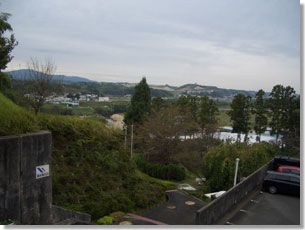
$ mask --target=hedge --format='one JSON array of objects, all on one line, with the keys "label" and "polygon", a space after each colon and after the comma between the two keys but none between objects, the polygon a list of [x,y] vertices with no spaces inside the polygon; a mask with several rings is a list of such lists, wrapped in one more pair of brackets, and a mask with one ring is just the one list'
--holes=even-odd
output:
[{"label": "hedge", "polygon": [[185,168],[174,164],[162,165],[158,163],[153,163],[146,160],[142,157],[138,156],[136,159],[136,163],[140,170],[153,177],[166,180],[171,180],[180,181],[184,179],[185,179],[186,175]]}]

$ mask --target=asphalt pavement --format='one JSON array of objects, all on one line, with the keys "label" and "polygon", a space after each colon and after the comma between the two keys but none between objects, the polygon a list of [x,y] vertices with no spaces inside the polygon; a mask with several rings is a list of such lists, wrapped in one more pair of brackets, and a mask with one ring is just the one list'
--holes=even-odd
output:
[{"label": "asphalt pavement", "polygon": [[278,194],[271,194],[267,192],[258,191],[245,202],[243,206],[234,211],[236,215],[226,220],[221,224],[234,225],[300,225],[300,198],[294,196]]},{"label": "asphalt pavement", "polygon": [[145,225],[195,225],[196,211],[206,205],[203,201],[194,197],[177,190],[166,191],[167,198],[168,198],[166,202],[158,206],[138,215],[129,214],[123,218],[116,222],[116,224],[120,224]]}]

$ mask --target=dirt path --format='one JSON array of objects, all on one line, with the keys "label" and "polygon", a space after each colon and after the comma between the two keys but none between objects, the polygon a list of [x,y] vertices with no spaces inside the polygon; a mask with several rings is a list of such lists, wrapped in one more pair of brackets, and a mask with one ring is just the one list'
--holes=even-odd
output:
[{"label": "dirt path", "polygon": [[113,127],[116,128],[123,130],[124,122],[123,123],[124,116],[121,114],[113,114],[111,117],[111,118],[113,121],[114,122],[109,122],[108,124]]}]

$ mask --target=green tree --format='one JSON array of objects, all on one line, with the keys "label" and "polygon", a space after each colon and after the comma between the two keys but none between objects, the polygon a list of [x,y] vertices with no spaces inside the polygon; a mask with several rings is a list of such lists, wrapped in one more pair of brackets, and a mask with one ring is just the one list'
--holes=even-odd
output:
[{"label": "green tree", "polygon": [[195,122],[196,121],[197,123],[198,119],[199,103],[199,98],[195,96],[187,95],[189,96],[183,96],[179,97],[177,101],[177,105],[179,106],[181,111],[185,111],[186,110],[190,111]]},{"label": "green tree", "polygon": [[156,97],[152,99],[152,104],[151,106],[152,110],[159,111],[164,105],[165,107],[166,102],[160,97]]},{"label": "green tree", "polygon": [[295,103],[294,104],[295,92],[293,88],[289,86],[285,87],[282,85],[277,85],[275,86],[274,86],[270,95],[269,103],[269,107],[271,111],[271,120],[270,125],[272,129],[271,133],[272,135],[276,135],[276,139],[277,141],[280,135],[281,135],[285,136],[289,131],[291,128],[291,121]]},{"label": "green tree", "polygon": [[198,121],[200,125],[202,135],[207,134],[205,135],[209,136],[214,133],[215,133],[217,126],[218,121],[216,116],[218,112],[218,109],[214,100],[210,99],[206,96],[200,98],[200,104],[198,117]]},{"label": "green tree", "polygon": [[286,148],[292,151],[292,154],[296,153],[298,156],[300,153],[300,96],[293,101],[293,107],[291,115],[289,121],[289,130],[285,136],[283,140],[285,143]]},{"label": "green tree", "polygon": [[[184,112],[191,113],[188,115],[192,116],[189,118],[193,120],[191,121],[198,123],[199,104],[199,98],[195,96],[187,95],[189,96],[183,96],[179,97],[176,104],[181,112],[184,113]],[[192,137],[197,131],[198,133],[198,128],[199,127],[191,125],[193,126],[189,126],[188,129],[184,129],[184,136],[189,135]]]},{"label": "green tree", "polygon": [[[18,43],[15,39],[14,34],[12,34],[13,29],[12,29],[11,25],[7,22],[9,17],[10,17],[10,14],[6,13],[0,13],[0,72],[5,69],[6,69],[8,63],[12,60],[13,56],[11,56],[11,53],[14,48]],[[5,37],[5,33],[6,35],[7,33],[12,33],[10,34],[10,36],[9,37]]]},{"label": "green tree", "polygon": [[231,109],[228,113],[232,122],[233,122],[233,131],[231,132],[235,132],[239,134],[243,133],[245,136],[244,141],[246,141],[248,136],[248,133],[250,129],[250,115],[251,109],[250,111],[251,105],[251,98],[250,96],[246,96],[242,94],[237,94],[234,98],[231,104]]},{"label": "green tree", "polygon": [[124,120],[125,124],[129,125],[133,123],[141,123],[143,119],[143,117],[149,114],[151,109],[151,92],[145,77],[143,77],[139,84],[135,87],[135,91],[131,99],[131,104],[128,109],[127,113],[125,115]]},{"label": "green tree", "polygon": [[257,135],[258,140],[260,141],[261,134],[265,132],[267,127],[268,121],[267,114],[268,112],[266,107],[266,103],[264,99],[265,92],[261,89],[256,94],[255,100],[253,104],[253,109],[252,111],[255,116],[254,127],[254,129]]},{"label": "green tree", "polygon": [[12,88],[12,85],[10,80],[6,73],[0,72],[0,93],[1,91],[3,92]]}]

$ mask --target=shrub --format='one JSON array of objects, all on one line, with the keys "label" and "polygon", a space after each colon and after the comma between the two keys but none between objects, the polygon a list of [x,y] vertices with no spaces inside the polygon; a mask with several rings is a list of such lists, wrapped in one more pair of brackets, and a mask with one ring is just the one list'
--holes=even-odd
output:
[{"label": "shrub", "polygon": [[146,160],[143,157],[139,156],[136,159],[136,163],[139,168],[144,172],[149,175],[156,178],[167,180],[173,180],[180,181],[184,179],[185,179],[186,175],[185,169],[183,167],[174,164],[162,165],[158,163],[153,163]]},{"label": "shrub", "polygon": [[115,212],[114,212],[109,215],[111,217],[115,219],[113,220],[116,220],[121,218],[126,215],[124,214],[126,213],[119,211]]},{"label": "shrub", "polygon": [[223,144],[218,147],[214,149],[209,151],[203,158],[202,163],[202,170],[203,174],[207,179],[206,186],[209,187],[210,192],[218,191],[223,190],[227,190],[233,186],[233,182],[235,171],[236,158],[240,158],[238,174],[239,178],[246,177],[270,161],[275,156],[277,151],[274,145],[266,143],[259,143],[251,145],[247,145],[246,143],[237,143],[233,144],[227,143],[228,144]]},{"label": "shrub", "polygon": [[114,218],[109,216],[104,216],[104,217],[99,219],[97,222],[97,224],[104,225],[109,225],[113,223]]}]

